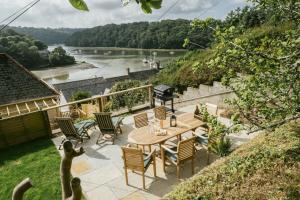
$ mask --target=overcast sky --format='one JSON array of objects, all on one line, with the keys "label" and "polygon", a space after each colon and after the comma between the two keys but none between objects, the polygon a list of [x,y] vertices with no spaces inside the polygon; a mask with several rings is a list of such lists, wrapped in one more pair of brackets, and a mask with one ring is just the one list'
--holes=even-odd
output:
[{"label": "overcast sky", "polygon": [[[136,21],[156,21],[174,4],[175,0],[163,0],[163,4],[161,10],[156,10],[151,14],[144,14],[139,7],[134,1],[126,7],[121,7],[121,0],[86,0],[90,10],[89,12],[84,12],[76,10],[69,4],[68,0],[42,0],[11,25],[16,26],[45,27],[60,27],[81,28],[92,27],[112,23],[126,23]],[[242,7],[246,5],[246,0],[181,0],[161,19],[172,19],[183,18],[188,19],[212,17],[222,19],[226,16],[228,12],[238,7]],[[1,0],[0,15],[0,21],[1,21],[33,0]]]}]

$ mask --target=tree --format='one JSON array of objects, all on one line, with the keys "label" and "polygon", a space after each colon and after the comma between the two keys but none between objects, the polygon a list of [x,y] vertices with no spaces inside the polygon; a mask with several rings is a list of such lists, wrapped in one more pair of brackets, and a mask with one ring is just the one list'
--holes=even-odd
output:
[{"label": "tree", "polygon": [[54,66],[63,65],[67,65],[76,63],[75,62],[75,58],[72,56],[67,55],[66,51],[60,46],[58,47],[57,47],[50,53],[49,58],[49,63]]},{"label": "tree", "polygon": [[[283,21],[275,26],[271,25],[253,29],[252,31],[247,31],[243,29],[233,27],[216,30],[216,38],[218,43],[215,49],[214,59],[210,60],[210,67],[219,69],[224,71],[223,83],[234,91],[238,97],[228,102],[233,106],[239,110],[242,117],[246,119],[254,125],[264,128],[300,114],[300,61],[299,63],[300,50],[299,23],[290,17],[290,22]],[[273,3],[282,5],[281,11],[282,15],[287,14],[286,6],[291,5],[291,1],[268,1],[271,8]],[[257,9],[267,5],[267,1],[258,1]],[[295,13],[294,11],[289,10],[290,12]]]}]

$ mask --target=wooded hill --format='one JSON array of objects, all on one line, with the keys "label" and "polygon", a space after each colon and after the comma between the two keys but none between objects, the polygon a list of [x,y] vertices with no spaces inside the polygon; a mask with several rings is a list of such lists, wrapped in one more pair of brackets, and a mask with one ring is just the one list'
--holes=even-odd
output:
[{"label": "wooded hill", "polygon": [[[212,41],[212,31],[209,29],[204,30],[192,29],[190,25],[191,20],[178,19],[176,20],[164,20],[160,22],[137,22],[126,24],[122,24],[118,25],[114,24],[110,24],[102,26],[99,26],[74,33],[73,35],[66,40],[65,44],[71,46],[87,46],[116,47],[139,48],[143,48],[148,49],[152,48],[159,49],[183,49],[184,39],[188,37],[198,41],[199,45],[204,48],[209,46]],[[195,46],[190,46],[191,48],[195,48]]]},{"label": "wooded hill", "polygon": [[39,40],[48,45],[55,44],[64,44],[65,40],[73,34],[74,32],[82,30],[82,29],[62,28],[54,28],[56,29],[48,28],[44,28],[26,27],[9,27],[19,33],[27,35]]}]

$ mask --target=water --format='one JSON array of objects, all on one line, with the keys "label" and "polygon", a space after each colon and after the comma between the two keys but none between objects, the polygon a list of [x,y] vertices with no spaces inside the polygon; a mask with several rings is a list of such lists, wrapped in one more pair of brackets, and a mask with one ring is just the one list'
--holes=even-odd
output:
[{"label": "water", "polygon": [[[143,63],[143,59],[153,59],[160,62],[162,68],[163,66],[172,59],[184,54],[185,50],[151,50],[139,49],[117,48],[93,47],[68,47],[64,46],[63,48],[79,62],[78,64],[67,66],[52,68],[48,68],[41,70],[31,71],[50,84],[91,78],[98,77],[113,77],[127,74],[127,68],[130,68],[130,71],[139,71],[149,69],[151,65]],[[49,46],[48,50],[52,50],[57,46]],[[84,61],[86,63],[79,63]]]}]

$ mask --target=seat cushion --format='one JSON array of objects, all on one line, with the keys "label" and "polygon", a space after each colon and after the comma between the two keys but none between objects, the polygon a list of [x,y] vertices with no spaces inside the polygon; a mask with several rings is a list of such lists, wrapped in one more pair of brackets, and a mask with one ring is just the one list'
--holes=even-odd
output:
[{"label": "seat cushion", "polygon": [[95,123],[95,121],[91,119],[89,120],[84,120],[74,124],[74,126],[76,130],[78,133],[79,134],[81,134],[83,131],[85,126],[86,127],[96,124]]},{"label": "seat cushion", "polygon": [[147,158],[148,154],[143,153],[145,154],[143,154],[144,162],[144,167],[145,169],[148,168],[152,161],[152,156],[151,156]]},{"label": "seat cushion", "polygon": [[[166,156],[170,158],[172,161],[176,162],[177,160],[177,154],[175,154],[166,150],[164,151]],[[171,147],[170,149],[173,151],[177,152],[177,147]]]}]

